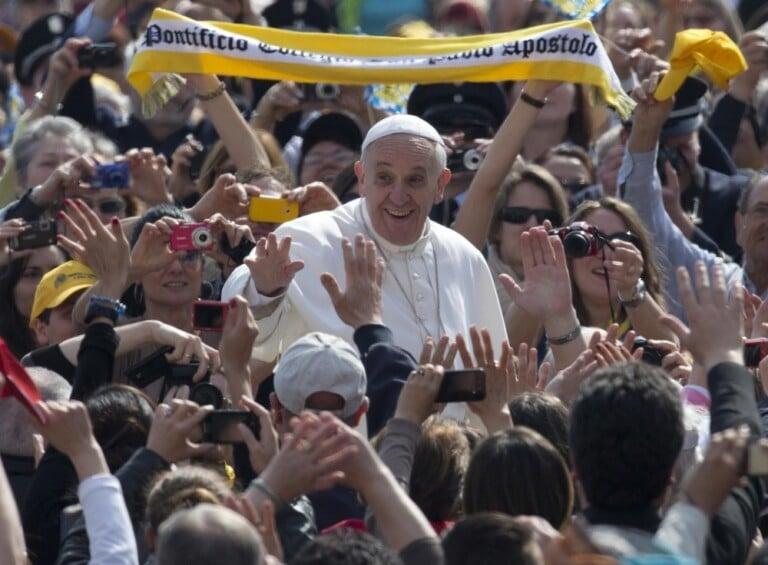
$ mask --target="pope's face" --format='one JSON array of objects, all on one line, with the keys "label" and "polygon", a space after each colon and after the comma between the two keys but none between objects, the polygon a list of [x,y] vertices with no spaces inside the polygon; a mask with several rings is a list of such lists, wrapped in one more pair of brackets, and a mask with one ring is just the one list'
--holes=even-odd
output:
[{"label": "pope's face", "polygon": [[445,187],[450,179],[450,170],[442,168],[437,160],[435,144],[423,138],[406,134],[395,134],[377,140],[367,148],[362,161],[356,164],[355,169],[359,182],[361,195],[365,197],[372,224],[377,233],[391,243],[397,245],[407,245],[417,241],[422,234],[427,217],[433,205],[442,200]]}]

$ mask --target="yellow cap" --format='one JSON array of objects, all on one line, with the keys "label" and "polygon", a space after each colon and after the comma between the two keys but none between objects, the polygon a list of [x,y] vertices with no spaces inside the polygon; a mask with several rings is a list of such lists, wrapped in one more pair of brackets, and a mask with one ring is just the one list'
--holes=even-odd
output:
[{"label": "yellow cap", "polygon": [[655,98],[660,101],[667,100],[676,93],[683,83],[688,75],[698,68],[702,70],[720,89],[727,90],[728,81],[740,74],[747,69],[747,64],[739,48],[725,33],[702,29],[690,29],[676,33],[674,45],[669,59],[670,67],[654,93]]},{"label": "yellow cap", "polygon": [[45,274],[36,289],[30,320],[30,324],[41,315],[44,310],[58,307],[75,293],[89,288],[97,282],[97,277],[89,267],[79,261],[68,261]]}]

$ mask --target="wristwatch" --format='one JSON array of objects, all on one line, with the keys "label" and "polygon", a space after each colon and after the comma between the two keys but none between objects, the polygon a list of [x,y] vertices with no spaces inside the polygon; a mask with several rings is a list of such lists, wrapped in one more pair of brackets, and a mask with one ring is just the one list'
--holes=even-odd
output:
[{"label": "wristwatch", "polygon": [[46,113],[54,115],[58,114],[63,108],[63,104],[61,103],[56,104],[54,107],[46,106],[44,103],[44,93],[42,90],[35,93],[34,97],[35,103],[41,107]]},{"label": "wristwatch", "polygon": [[119,317],[125,313],[126,307],[123,303],[110,297],[94,295],[90,297],[85,318],[85,323],[88,324],[95,319],[102,317],[110,319],[115,325]]},{"label": "wristwatch", "polygon": [[639,306],[645,300],[646,292],[646,287],[643,280],[639,279],[635,287],[633,297],[626,299],[622,297],[620,292],[617,293],[621,305],[626,308],[634,308]]}]

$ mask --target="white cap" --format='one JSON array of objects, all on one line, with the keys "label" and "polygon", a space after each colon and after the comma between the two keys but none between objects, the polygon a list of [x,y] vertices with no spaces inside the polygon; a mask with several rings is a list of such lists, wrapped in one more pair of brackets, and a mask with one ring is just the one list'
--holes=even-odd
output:
[{"label": "white cap", "polygon": [[362,151],[364,152],[368,145],[384,137],[397,134],[406,134],[421,137],[440,145],[445,145],[438,131],[430,124],[421,118],[413,115],[405,114],[396,114],[383,119],[370,128],[362,144]]},{"label": "white cap", "polygon": [[364,367],[356,350],[348,343],[339,337],[318,332],[314,332],[306,335],[292,344],[281,357],[274,375],[275,393],[281,405],[294,414],[298,414],[305,409],[307,397],[319,392],[327,392],[336,394],[344,398],[344,408],[335,413],[341,418],[349,418],[359,409],[365,397],[367,383]]}]

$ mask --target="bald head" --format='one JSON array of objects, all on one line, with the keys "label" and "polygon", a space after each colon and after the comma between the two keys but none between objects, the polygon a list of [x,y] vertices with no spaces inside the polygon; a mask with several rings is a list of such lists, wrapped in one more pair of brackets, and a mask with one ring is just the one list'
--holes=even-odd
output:
[{"label": "bald head", "polygon": [[228,508],[207,504],[200,504],[193,508],[177,512],[160,526],[156,554],[157,565],[221,565],[262,565],[265,561],[265,554],[260,537],[253,526],[241,516]]}]

